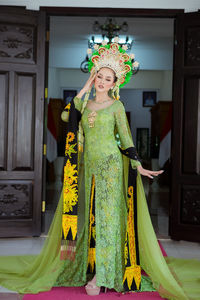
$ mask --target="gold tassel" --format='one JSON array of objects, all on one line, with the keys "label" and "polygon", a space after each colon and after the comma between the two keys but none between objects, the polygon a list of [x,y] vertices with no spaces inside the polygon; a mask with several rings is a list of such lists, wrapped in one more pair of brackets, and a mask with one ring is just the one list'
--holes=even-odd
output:
[{"label": "gold tassel", "polygon": [[88,265],[90,265],[90,269],[91,273],[93,273],[95,264],[96,262],[96,249],[94,248],[89,248],[88,255]]}]

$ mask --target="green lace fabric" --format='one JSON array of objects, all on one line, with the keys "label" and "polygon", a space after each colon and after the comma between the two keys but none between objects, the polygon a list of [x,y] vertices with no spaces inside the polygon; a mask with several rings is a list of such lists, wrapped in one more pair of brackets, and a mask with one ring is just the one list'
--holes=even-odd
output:
[{"label": "green lace fabric", "polygon": [[[90,190],[92,182],[92,174],[95,178],[95,208],[96,230],[96,265],[97,285],[107,286],[121,292],[123,288],[124,256],[123,257],[125,232],[127,215],[126,200],[126,195],[128,180],[129,159],[120,153],[115,138],[116,130],[120,137],[122,147],[126,148],[134,146],[128,125],[124,108],[120,101],[116,101],[110,106],[98,111],[93,128],[88,127],[88,115],[91,111],[86,107],[82,116],[82,124],[85,136],[84,147],[84,153],[80,159],[79,174],[79,190],[81,198],[78,214],[78,235],[75,260],[60,260],[62,235],[62,214],[63,192],[61,192],[60,199],[44,245],[39,255],[14,256],[0,256],[0,285],[20,293],[36,293],[49,290],[54,286],[83,286],[88,280],[87,272],[88,262],[88,231]],[[142,276],[140,292],[157,290],[162,298],[174,300],[198,300],[200,293],[200,261],[196,260],[177,259],[172,257],[164,258],[162,254],[151,222],[140,173],[138,171],[137,180],[137,219],[140,262],[142,268],[150,277]],[[81,111],[82,101],[77,96],[74,100],[77,109]],[[131,165],[135,168],[141,163],[131,159]]]},{"label": "green lace fabric", "polygon": [[[85,183],[85,228],[88,228],[90,197],[92,178],[94,174],[95,182],[95,203],[96,239],[96,271],[97,285],[115,289],[117,291],[123,291],[124,259],[124,249],[127,215],[126,199],[124,198],[123,173],[123,159],[115,138],[115,132],[118,132],[121,142],[123,148],[127,148],[133,146],[133,142],[129,135],[126,120],[126,116],[123,104],[119,101],[115,101],[113,104],[106,108],[98,110],[96,118],[94,122],[94,127],[89,127],[88,116],[92,111],[86,107],[82,115],[81,121],[85,136],[84,147]],[[85,229],[85,256],[83,261],[86,269],[87,255],[87,247],[88,233]],[[74,98],[76,109],[81,110],[82,101],[78,97]],[[66,279],[66,274],[57,280],[58,285],[62,285]],[[135,167],[141,163],[133,160],[133,164]]]}]

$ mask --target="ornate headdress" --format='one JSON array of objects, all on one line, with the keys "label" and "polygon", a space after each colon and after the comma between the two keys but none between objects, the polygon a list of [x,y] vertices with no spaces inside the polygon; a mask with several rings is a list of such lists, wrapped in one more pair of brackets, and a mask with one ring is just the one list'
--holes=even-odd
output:
[{"label": "ornate headdress", "polygon": [[127,48],[126,44],[121,47],[118,43],[119,38],[115,36],[114,42],[109,44],[104,40],[100,46],[96,44],[94,46],[94,51],[92,54],[92,49],[88,49],[88,54],[91,54],[89,61],[89,71],[91,71],[93,67],[97,71],[104,67],[108,67],[114,71],[117,78],[116,83],[112,91],[112,95],[117,101],[119,98],[119,88],[120,88],[130,81],[132,74],[133,69],[138,67],[139,63],[133,59],[136,57],[132,54],[128,55],[126,52]]}]

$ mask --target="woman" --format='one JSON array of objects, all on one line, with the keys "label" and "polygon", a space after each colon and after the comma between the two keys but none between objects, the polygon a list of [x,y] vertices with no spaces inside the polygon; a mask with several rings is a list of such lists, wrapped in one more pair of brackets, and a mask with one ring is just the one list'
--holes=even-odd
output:
[{"label": "woman", "polygon": [[[164,172],[147,170],[142,167],[132,140],[124,108],[119,99],[119,88],[130,80],[132,73],[132,57],[127,54],[125,47],[121,48],[116,41],[108,46],[104,42],[100,47],[96,46],[89,62],[89,69],[92,73],[84,87],[66,108],[62,115],[62,119],[67,121],[68,129],[66,138],[64,176],[63,188],[57,208],[46,240],[40,255],[32,256],[0,257],[0,285],[21,293],[36,293],[48,290],[55,286],[82,286],[86,284],[86,290],[88,294],[98,294],[101,286],[112,288],[119,292],[128,290],[137,292],[157,290],[162,297],[173,300],[199,300],[200,288],[200,262],[196,260],[186,260],[171,258],[164,258],[159,247],[149,214],[140,174],[152,178]],[[92,100],[88,100],[90,89],[94,83],[96,91],[96,97]],[[118,131],[120,138],[120,144],[115,143],[115,135]],[[150,279],[141,274],[141,268],[147,273]],[[80,99],[85,94],[84,102]]]},{"label": "woman", "polygon": [[[100,286],[104,286],[114,288],[119,291],[123,290],[124,259],[123,258],[126,229],[127,209],[123,189],[123,161],[122,156],[115,139],[115,128],[117,131],[121,141],[122,148],[129,149],[133,149],[134,145],[127,125],[125,110],[121,101],[115,100],[108,95],[109,91],[114,88],[117,79],[113,70],[107,67],[102,67],[97,73],[93,72],[85,85],[74,99],[75,106],[77,110],[81,111],[83,104],[82,97],[94,85],[96,92],[96,96],[94,100],[88,100],[87,104],[82,114],[81,120],[85,136],[84,163],[85,161],[85,185],[86,193],[85,198],[90,200],[90,195],[92,179],[95,181],[95,208],[97,211],[95,215],[96,227],[96,271],[97,273],[92,280],[86,286],[86,292],[94,294],[98,294],[100,290]],[[137,168],[140,173],[151,178],[162,173],[164,171],[152,171],[144,169],[139,161],[131,159],[132,167]],[[64,112],[61,117],[66,121]]]}]

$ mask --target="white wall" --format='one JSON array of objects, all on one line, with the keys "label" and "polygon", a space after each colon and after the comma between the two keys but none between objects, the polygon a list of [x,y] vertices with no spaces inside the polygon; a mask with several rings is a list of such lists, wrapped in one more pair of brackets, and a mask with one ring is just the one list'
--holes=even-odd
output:
[{"label": "white wall", "polygon": [[32,0],[34,1],[26,0],[0,0],[0,5],[8,5],[25,6],[29,9],[33,9],[38,10],[40,6],[62,6],[67,7],[65,6],[72,7],[108,7],[123,8],[138,8],[148,8],[177,9],[185,9],[185,11],[195,11],[199,9],[200,5],[199,0],[175,0],[177,1],[171,0],[166,1],[156,0],[124,0],[122,3],[122,0],[94,0],[91,2],[83,0],[78,0],[74,1],[68,0]]},{"label": "white wall", "polygon": [[[131,81],[127,84],[120,90],[131,89],[139,89],[143,90],[147,89],[154,90],[160,90],[160,95],[158,100],[162,101],[163,100],[172,100],[172,71],[152,71],[140,70],[136,75],[132,77]],[[49,97],[56,98],[62,98],[62,88],[79,89],[83,86],[87,79],[89,75],[82,72],[78,69],[51,68],[49,70]]]},{"label": "white wall", "polygon": [[[151,115],[150,111],[151,107],[143,107],[143,89],[135,89],[137,90],[131,89],[125,89],[120,91],[120,98],[123,102],[125,106],[126,111],[130,111],[131,115],[131,130],[135,147],[136,145],[136,136],[137,128],[149,128],[149,136],[151,133]],[[157,91],[157,96],[159,100],[159,97],[160,91],[157,89],[153,89],[153,91]],[[151,88],[146,90],[151,91]]]},{"label": "white wall", "polygon": [[[120,98],[123,102],[125,106],[126,110],[131,112],[131,127],[133,139],[136,146],[136,128],[149,128],[149,135],[151,130],[151,120],[150,107],[143,107],[142,93],[146,90],[151,91],[157,91],[157,101],[168,100],[172,101],[172,71],[145,71],[141,70],[133,77],[131,81],[120,90]],[[74,89],[79,91],[86,81],[89,75],[82,72],[78,69],[49,68],[49,98],[62,98],[62,91],[64,88],[69,89]]]},{"label": "white wall", "polygon": [[163,101],[172,101],[172,86],[173,76],[172,71],[168,71],[166,70],[162,72],[162,76],[160,90],[160,99]]}]

